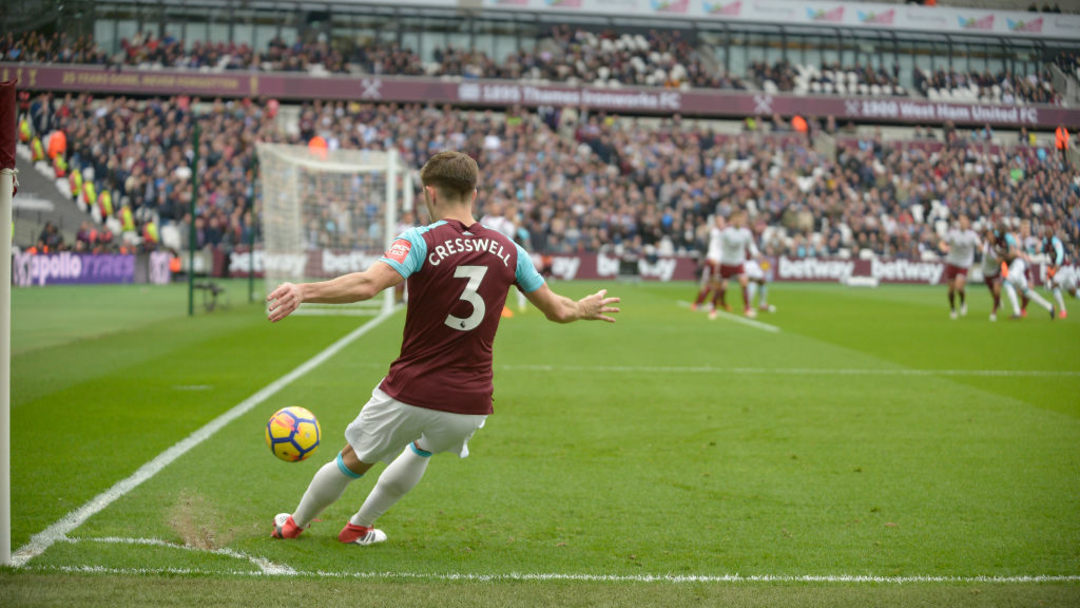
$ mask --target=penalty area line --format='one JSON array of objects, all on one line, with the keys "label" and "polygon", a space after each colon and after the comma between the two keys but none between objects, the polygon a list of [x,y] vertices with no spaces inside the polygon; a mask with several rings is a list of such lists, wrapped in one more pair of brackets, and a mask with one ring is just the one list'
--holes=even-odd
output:
[{"label": "penalty area line", "polygon": [[[782,330],[779,327],[723,311],[717,310],[718,315],[736,322],[745,325],[773,333],[778,333]],[[680,307],[689,308],[693,305],[689,302],[680,300],[676,302]]]},{"label": "penalty area line", "polygon": [[954,576],[913,575],[909,576],[841,575],[653,575],[649,574],[633,575],[547,573],[519,573],[515,572],[498,574],[391,572],[347,572],[301,571],[277,572],[234,570],[217,570],[178,568],[117,568],[93,565],[79,566],[30,566],[26,570],[117,575],[227,575],[257,577],[304,577],[328,579],[408,580],[484,582],[542,582],[555,581],[621,583],[834,583],[892,584],[937,583],[951,584],[966,583],[1007,584],[1069,583],[1080,582],[1079,575]]},{"label": "penalty area line", "polygon": [[144,464],[130,476],[120,481],[34,536],[12,555],[12,566],[22,567],[57,542],[61,541],[90,518],[155,475],[174,461],[215,434],[229,423],[248,412],[296,380],[322,364],[396,312],[396,308],[390,312],[379,315],[335,342],[287,374],[276,380],[172,446],[150,461]]}]

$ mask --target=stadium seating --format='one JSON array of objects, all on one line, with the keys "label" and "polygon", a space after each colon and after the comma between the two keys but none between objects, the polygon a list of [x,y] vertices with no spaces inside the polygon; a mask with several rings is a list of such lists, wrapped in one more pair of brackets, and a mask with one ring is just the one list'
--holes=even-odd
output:
[{"label": "stadium seating", "polygon": [[915,86],[929,99],[935,100],[939,99],[971,103],[1015,104],[1035,103],[1056,104],[1061,102],[1061,95],[1054,90],[1051,77],[1046,70],[1020,77],[1008,72],[993,74],[986,72],[972,72],[968,73],[939,70],[931,72],[916,67],[914,75]]}]

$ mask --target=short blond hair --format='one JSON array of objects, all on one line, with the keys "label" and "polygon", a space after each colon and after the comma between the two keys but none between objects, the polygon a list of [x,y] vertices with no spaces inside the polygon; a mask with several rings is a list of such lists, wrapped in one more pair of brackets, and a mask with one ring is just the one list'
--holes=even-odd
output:
[{"label": "short blond hair", "polygon": [[476,188],[479,173],[479,169],[476,161],[467,155],[456,151],[443,151],[431,157],[425,164],[419,174],[424,187],[433,186],[445,196],[457,198],[467,198]]}]

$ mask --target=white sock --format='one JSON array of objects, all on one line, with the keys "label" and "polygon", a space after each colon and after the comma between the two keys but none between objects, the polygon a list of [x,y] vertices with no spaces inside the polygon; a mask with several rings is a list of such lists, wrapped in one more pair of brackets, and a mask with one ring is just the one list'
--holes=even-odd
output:
[{"label": "white sock", "polygon": [[1013,307],[1015,316],[1020,316],[1020,308],[1015,288],[1010,282],[1006,281],[1004,284],[1004,289]]},{"label": "white sock", "polygon": [[1053,306],[1048,301],[1035,291],[1030,288],[1024,291],[1024,295],[1048,311],[1053,311]]},{"label": "white sock", "polygon": [[518,307],[520,311],[525,311],[527,304],[527,299],[524,293],[521,290],[515,289],[514,290],[517,296]]},{"label": "white sock", "polygon": [[346,468],[339,453],[335,460],[327,463],[317,471],[297,508],[292,515],[295,523],[302,528],[306,526],[327,507],[340,498],[350,482],[361,477]]},{"label": "white sock", "polygon": [[1059,310],[1063,312],[1067,310],[1063,298],[1063,294],[1060,287],[1055,287],[1052,291],[1054,297],[1057,303]]},{"label": "white sock", "polygon": [[760,285],[759,291],[760,295],[759,306],[762,307],[767,307],[767,299],[768,285],[769,284],[765,283]]},{"label": "white sock", "polygon": [[748,300],[749,305],[752,309],[754,300],[757,294],[759,285],[755,282],[750,282],[748,286],[749,293]]},{"label": "white sock", "polygon": [[384,471],[360,509],[350,520],[351,524],[370,528],[374,526],[375,521],[420,482],[432,454],[425,452],[420,454],[412,443]]}]

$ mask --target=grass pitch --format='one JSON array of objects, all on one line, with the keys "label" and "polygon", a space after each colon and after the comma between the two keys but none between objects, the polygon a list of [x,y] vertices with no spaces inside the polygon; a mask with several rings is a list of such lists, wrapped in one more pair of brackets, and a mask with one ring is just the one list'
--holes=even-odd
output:
[{"label": "grass pitch", "polygon": [[[419,487],[379,521],[391,540],[374,548],[341,547],[335,535],[377,478],[380,466],[350,488],[297,543],[270,541],[270,516],[293,509],[315,470],[339,449],[344,427],[361,407],[399,349],[403,313],[391,318],[106,508],[27,565],[46,574],[17,571],[0,576],[0,603],[135,603],[121,593],[131,585],[161,590],[159,604],[217,589],[224,602],[244,604],[250,587],[309,589],[333,605],[333,590],[362,584],[376,598],[457,596],[507,605],[529,604],[540,596],[561,604],[650,603],[829,604],[1080,604],[1077,583],[1009,583],[971,577],[1080,576],[1080,347],[1077,321],[1052,322],[1033,307],[1027,321],[989,323],[989,295],[972,285],[968,318],[949,321],[943,288],[903,287],[857,290],[830,285],[781,285],[770,288],[779,312],[758,318],[779,333],[692,312],[677,304],[694,296],[690,284],[603,285],[624,300],[618,324],[555,326],[534,309],[504,321],[496,345],[495,415],[470,443],[471,458],[436,457]],[[273,327],[249,304],[188,320],[182,289],[126,287],[16,289],[13,296],[13,544],[16,548],[200,427],[305,361],[363,322],[354,318],[293,318]],[[285,404],[309,407],[322,421],[324,444],[309,461],[290,465],[272,458],[261,437],[266,418]],[[802,577],[885,577],[893,583],[821,583]],[[82,304],[90,296],[116,303],[122,318]],[[301,573],[300,577],[261,578],[267,563]],[[556,284],[570,296],[582,296],[598,284]],[[642,582],[669,575],[707,578],[699,583]],[[770,582],[714,582],[733,575],[773,577]],[[552,581],[511,579],[514,574],[580,577]],[[959,577],[960,583],[917,582],[920,577]],[[447,581],[458,574],[495,580]]]}]

